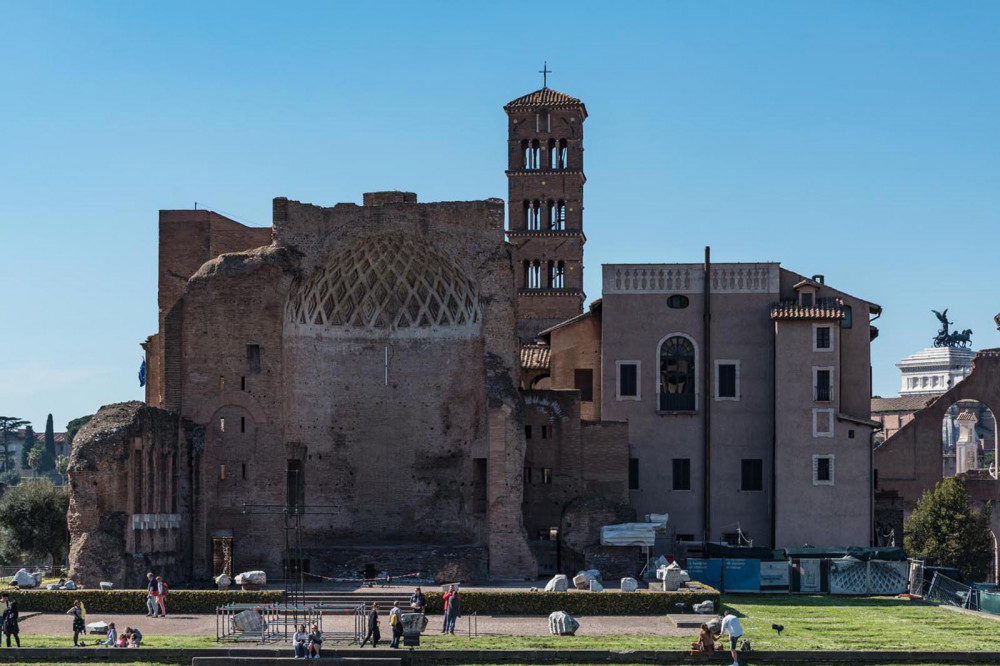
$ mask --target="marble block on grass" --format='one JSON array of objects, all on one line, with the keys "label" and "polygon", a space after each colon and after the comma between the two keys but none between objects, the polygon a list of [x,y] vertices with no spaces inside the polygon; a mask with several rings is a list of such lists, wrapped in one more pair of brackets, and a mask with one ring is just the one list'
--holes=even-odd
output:
[{"label": "marble block on grass", "polygon": [[554,576],[545,586],[545,591],[550,592],[554,591],[559,592],[564,592],[568,591],[569,582],[567,576],[562,574]]}]

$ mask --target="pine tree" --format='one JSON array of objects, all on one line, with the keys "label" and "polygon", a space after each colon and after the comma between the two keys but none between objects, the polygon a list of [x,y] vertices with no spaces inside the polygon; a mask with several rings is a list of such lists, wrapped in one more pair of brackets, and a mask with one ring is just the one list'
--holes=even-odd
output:
[{"label": "pine tree", "polygon": [[957,567],[966,581],[982,581],[986,579],[993,550],[990,529],[991,502],[978,512],[972,508],[963,479],[955,477],[948,477],[939,482],[933,491],[926,491],[918,502],[917,507],[904,524],[904,540],[906,553],[913,558],[924,559],[928,565]]},{"label": "pine tree", "polygon": [[56,455],[55,444],[55,437],[53,421],[53,417],[51,413],[47,417],[45,432],[44,445],[45,454],[41,463],[41,471],[52,471],[55,466]]},{"label": "pine tree", "polygon": [[17,437],[16,433],[21,427],[29,424],[28,421],[15,417],[0,416],[0,457],[0,468],[4,472],[12,471],[15,467],[14,462],[10,453],[10,446]]}]

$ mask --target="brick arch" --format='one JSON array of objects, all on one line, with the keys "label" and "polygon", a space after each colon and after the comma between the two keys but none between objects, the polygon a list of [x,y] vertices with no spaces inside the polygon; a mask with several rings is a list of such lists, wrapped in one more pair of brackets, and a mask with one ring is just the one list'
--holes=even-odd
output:
[{"label": "brick arch", "polygon": [[235,406],[243,408],[249,413],[256,424],[266,423],[266,415],[260,403],[249,393],[242,391],[228,390],[205,402],[197,412],[194,418],[195,423],[207,424],[218,410],[226,406]]}]

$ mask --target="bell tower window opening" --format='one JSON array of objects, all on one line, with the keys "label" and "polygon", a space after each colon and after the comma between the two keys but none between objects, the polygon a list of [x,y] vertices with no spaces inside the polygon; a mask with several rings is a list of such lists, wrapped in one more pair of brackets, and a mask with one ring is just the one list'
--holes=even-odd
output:
[{"label": "bell tower window opening", "polygon": [[538,260],[528,262],[525,262],[526,269],[525,284],[526,288],[531,289],[542,289],[542,274],[541,265]]},{"label": "bell tower window opening", "polygon": [[556,139],[551,139],[548,141],[547,164],[550,169],[557,169],[558,155],[558,145]]},{"label": "bell tower window opening", "polygon": [[540,201],[536,200],[534,201],[525,201],[524,204],[526,224],[527,229],[531,231],[537,231],[541,230],[541,212],[542,206]]},{"label": "bell tower window opening", "polygon": [[547,110],[543,110],[536,113],[536,132],[550,132],[550,115]]},{"label": "bell tower window opening", "polygon": [[536,139],[529,142],[525,140],[521,143],[524,150],[524,165],[525,169],[532,170],[540,169],[541,165],[540,157],[541,143]]},{"label": "bell tower window opening", "polygon": [[557,231],[565,230],[566,226],[566,202],[561,200],[557,202],[549,201],[549,211],[550,215],[549,226],[550,230]]},{"label": "bell tower window opening", "polygon": [[559,140],[556,152],[556,156],[555,163],[553,168],[558,169],[568,169],[568,145],[566,139]]},{"label": "bell tower window opening", "polygon": [[561,289],[565,288],[564,276],[565,272],[564,261],[553,262],[555,261],[548,261],[549,283],[551,289]]}]

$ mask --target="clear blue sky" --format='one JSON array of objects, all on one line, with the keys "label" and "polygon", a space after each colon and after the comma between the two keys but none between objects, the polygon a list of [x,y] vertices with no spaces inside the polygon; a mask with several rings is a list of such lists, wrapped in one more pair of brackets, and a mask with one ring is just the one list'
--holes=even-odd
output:
[{"label": "clear blue sky", "polygon": [[504,102],[540,87],[541,62],[550,62],[550,87],[584,99],[590,114],[586,127],[586,291],[598,298],[602,262],[698,262],[709,244],[715,261],[775,261],[804,274],[823,273],[831,285],[885,306],[873,354],[875,393],[894,395],[898,387],[897,359],[928,345],[938,324],[929,310],[946,308],[958,327],[973,329],[976,348],[1000,347],[996,232],[1000,208],[1000,2],[576,2],[190,2],[0,2],[0,100],[0,298],[0,414],[26,417],[40,430],[51,411],[58,427],[107,403],[143,397],[136,380],[143,339],[156,331],[157,210],[190,207],[195,201],[262,226],[270,224],[271,198],[279,195],[324,205],[359,200],[365,190],[415,190],[422,201],[506,197]]}]

